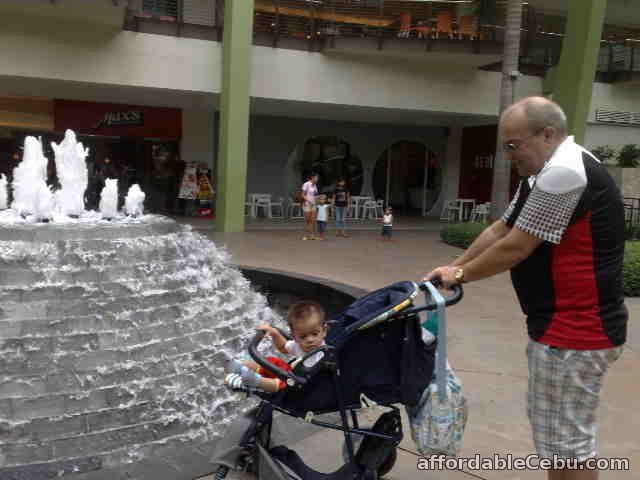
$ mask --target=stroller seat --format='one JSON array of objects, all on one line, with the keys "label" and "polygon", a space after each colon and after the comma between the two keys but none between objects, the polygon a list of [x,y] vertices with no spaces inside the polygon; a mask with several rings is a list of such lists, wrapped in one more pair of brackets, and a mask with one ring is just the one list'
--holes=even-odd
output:
[{"label": "stroller seat", "polygon": [[399,282],[364,296],[352,304],[339,316],[331,321],[326,346],[307,354],[305,359],[322,351],[324,357],[311,368],[304,367],[304,361],[299,363],[292,373],[298,380],[292,385],[276,394],[260,393],[261,397],[297,416],[304,416],[311,412],[315,414],[339,411],[341,402],[347,408],[358,408],[362,394],[380,404],[386,405],[400,403],[412,406],[418,403],[421,394],[432,379],[436,344],[426,345],[421,340],[421,327],[417,314],[408,314],[403,318],[389,319],[407,309],[419,292],[419,286],[413,282]]}]

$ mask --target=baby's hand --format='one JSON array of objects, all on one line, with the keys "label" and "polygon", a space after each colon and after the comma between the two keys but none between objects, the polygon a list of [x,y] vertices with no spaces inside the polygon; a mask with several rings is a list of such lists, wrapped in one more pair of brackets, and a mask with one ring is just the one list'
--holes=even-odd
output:
[{"label": "baby's hand", "polygon": [[258,330],[264,331],[267,334],[271,335],[273,331],[274,330],[272,326],[266,323],[261,323],[255,328]]}]

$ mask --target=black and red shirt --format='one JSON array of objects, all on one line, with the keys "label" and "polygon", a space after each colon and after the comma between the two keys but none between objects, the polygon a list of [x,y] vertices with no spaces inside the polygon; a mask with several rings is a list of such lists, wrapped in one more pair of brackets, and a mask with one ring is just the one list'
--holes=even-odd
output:
[{"label": "black and red shirt", "polygon": [[544,241],[530,256],[511,270],[512,281],[522,308],[527,317],[528,334],[534,340],[554,347],[579,350],[593,350],[609,348],[623,344],[626,340],[627,309],[624,304],[622,273],[624,250],[624,208],[621,193],[604,166],[591,154],[568,137],[536,176],[522,180],[517,193],[502,219],[508,226],[517,228]]}]

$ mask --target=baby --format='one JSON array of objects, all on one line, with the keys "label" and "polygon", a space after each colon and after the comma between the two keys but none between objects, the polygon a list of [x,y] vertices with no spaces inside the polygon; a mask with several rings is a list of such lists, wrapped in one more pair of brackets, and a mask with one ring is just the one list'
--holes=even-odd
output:
[{"label": "baby", "polygon": [[[276,328],[264,323],[256,327],[271,337],[275,347],[279,352],[297,357],[301,357],[317,348],[323,346],[327,331],[324,309],[317,303],[312,301],[302,301],[292,305],[288,311],[287,319],[293,340],[287,340]],[[248,360],[240,361],[232,358],[229,367],[231,373],[225,377],[225,383],[234,388],[239,388],[243,386],[255,387],[270,392],[277,392],[286,386],[284,382],[252,361]],[[285,371],[291,371],[290,365],[276,357],[267,357],[267,360]]]}]

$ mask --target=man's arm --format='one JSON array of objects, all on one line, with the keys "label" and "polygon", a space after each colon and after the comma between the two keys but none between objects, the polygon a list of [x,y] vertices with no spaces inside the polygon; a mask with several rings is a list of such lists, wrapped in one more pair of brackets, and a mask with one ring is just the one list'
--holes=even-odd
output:
[{"label": "man's arm", "polygon": [[533,252],[544,240],[527,233],[517,228],[512,228],[506,236],[488,248],[482,253],[474,259],[467,263],[460,264],[464,271],[464,281],[474,281],[489,277],[508,270],[516,265],[530,256]]},{"label": "man's arm", "polygon": [[474,259],[467,263],[459,264],[455,266],[451,265],[435,269],[425,277],[426,282],[435,279],[440,279],[444,287],[449,287],[457,283],[456,272],[460,267],[464,270],[464,282],[476,281],[510,269],[528,257],[544,241],[517,228],[512,228],[508,234],[491,246],[487,248]]},{"label": "man's arm", "polygon": [[511,230],[502,220],[498,220],[484,230],[474,241],[464,253],[450,264],[450,266],[459,266],[468,263],[476,258],[497,242],[505,237]]}]

